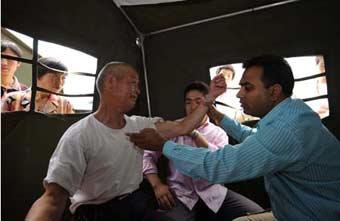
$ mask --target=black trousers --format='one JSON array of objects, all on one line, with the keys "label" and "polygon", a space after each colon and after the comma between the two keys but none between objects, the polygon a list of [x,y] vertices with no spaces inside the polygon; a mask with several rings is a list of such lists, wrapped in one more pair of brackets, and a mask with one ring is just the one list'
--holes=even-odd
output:
[{"label": "black trousers", "polygon": [[201,199],[199,202],[194,208],[198,213],[199,220],[212,221],[219,221],[221,220],[226,221],[230,221],[234,219],[248,214],[249,213],[255,213],[264,212],[263,208],[253,201],[240,194],[239,194],[229,189],[226,198],[221,206],[221,207],[217,213],[215,213],[208,208]]},{"label": "black trousers", "polygon": [[151,197],[142,191],[138,190],[134,192],[123,198],[118,197],[111,200],[105,203],[97,205],[82,205],[77,208],[75,213],[72,220],[79,221],[162,221],[166,219],[162,218],[163,215],[161,213],[157,212],[152,197]]},{"label": "black trousers", "polygon": [[177,198],[175,198],[176,206],[169,210],[162,210],[163,214],[171,221],[231,221],[236,218],[243,216],[248,214],[246,213],[255,213],[264,211],[259,205],[247,198],[229,189],[226,197],[217,213],[213,212],[201,199],[196,203],[192,210],[190,210]]}]

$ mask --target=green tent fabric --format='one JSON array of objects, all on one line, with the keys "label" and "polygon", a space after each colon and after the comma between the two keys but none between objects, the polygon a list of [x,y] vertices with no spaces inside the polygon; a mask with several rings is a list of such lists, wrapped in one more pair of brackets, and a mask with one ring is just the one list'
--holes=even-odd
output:
[{"label": "green tent fabric", "polygon": [[37,113],[24,113],[14,113],[2,114],[2,137],[1,158],[2,169],[1,173],[2,185],[2,217],[5,220],[23,220],[26,214],[33,203],[43,192],[43,188],[42,181],[46,174],[49,160],[57,144],[59,139],[68,127],[83,116],[49,116]]}]

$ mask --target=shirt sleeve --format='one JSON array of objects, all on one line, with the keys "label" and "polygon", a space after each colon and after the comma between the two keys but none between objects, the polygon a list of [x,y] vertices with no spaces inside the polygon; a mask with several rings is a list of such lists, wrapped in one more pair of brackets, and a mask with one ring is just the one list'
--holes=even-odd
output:
[{"label": "shirt sleeve", "polygon": [[74,195],[75,191],[80,187],[85,170],[87,164],[85,155],[84,146],[80,138],[81,136],[80,134],[66,133],[63,136],[59,142],[57,147],[52,156],[49,165],[47,175],[44,180],[44,185],[47,183],[56,183],[61,186],[69,192],[70,196]]},{"label": "shirt sleeve", "polygon": [[164,121],[163,120],[163,119],[159,117],[151,117],[153,118],[148,117],[138,116],[134,115],[130,117],[130,118],[136,121],[136,125],[138,125],[139,129],[140,130],[141,130],[145,128],[156,128],[155,123]]},{"label": "shirt sleeve", "polygon": [[1,110],[2,112],[6,112],[10,111],[10,108],[8,102],[8,98],[5,94],[4,98],[1,99]]},{"label": "shirt sleeve", "polygon": [[225,131],[227,133],[230,135],[239,142],[241,142],[247,138],[250,135],[254,134],[256,131],[256,129],[243,125],[240,123],[227,117],[225,115],[220,124],[221,126]]},{"label": "shirt sleeve", "polygon": [[4,112],[16,111],[20,110],[20,105],[22,96],[21,96],[20,92],[19,92],[15,91],[17,92],[12,92],[7,94],[2,98],[1,103],[1,111]]},{"label": "shirt sleeve", "polygon": [[144,175],[149,174],[153,174],[158,173],[157,164],[157,162],[161,155],[162,154],[161,151],[149,151],[145,150],[144,152],[143,159],[143,173]]},{"label": "shirt sleeve", "polygon": [[222,148],[229,143],[229,140],[228,135],[219,127],[215,126],[213,127],[217,127],[212,131],[211,130],[211,134],[212,135],[207,137],[208,145],[210,146],[208,146],[210,150],[214,151],[219,149]]},{"label": "shirt sleeve", "polygon": [[176,168],[181,172],[196,179],[205,179],[213,183],[225,183],[238,181],[257,177],[276,172],[283,169],[298,163],[303,158],[303,148],[293,133],[287,129],[281,128],[268,127],[266,131],[256,133],[246,138],[241,144],[235,145],[227,145],[223,148],[216,151],[211,151],[201,148],[195,148],[185,145],[180,145],[170,141],[166,142],[163,149],[163,154],[171,160]]}]

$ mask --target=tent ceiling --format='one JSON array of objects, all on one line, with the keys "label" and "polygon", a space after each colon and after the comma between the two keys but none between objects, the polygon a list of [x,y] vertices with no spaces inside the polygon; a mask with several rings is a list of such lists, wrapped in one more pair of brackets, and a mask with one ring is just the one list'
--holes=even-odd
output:
[{"label": "tent ceiling", "polygon": [[166,3],[171,2],[184,1],[186,0],[137,0],[139,1],[133,0],[112,0],[118,5],[140,5],[155,4]]},{"label": "tent ceiling", "polygon": [[122,6],[122,8],[140,32],[145,34],[181,25],[215,17],[237,12],[262,6],[282,2],[288,2],[290,1],[276,0],[187,0],[189,1],[168,3],[152,5]]}]

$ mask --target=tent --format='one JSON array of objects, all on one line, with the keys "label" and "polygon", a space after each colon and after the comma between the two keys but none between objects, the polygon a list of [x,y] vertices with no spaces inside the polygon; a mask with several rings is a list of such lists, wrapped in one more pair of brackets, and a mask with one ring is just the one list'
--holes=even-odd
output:
[{"label": "tent", "polygon": [[[147,116],[161,116],[167,119],[177,119],[183,115],[182,100],[177,98],[182,97],[182,89],[191,80],[209,81],[209,68],[213,66],[241,61],[252,56],[265,53],[273,53],[288,57],[317,54],[323,54],[326,58],[328,93],[330,108],[330,115],[325,121],[327,127],[339,138],[340,112],[340,95],[336,88],[340,81],[340,53],[339,34],[340,36],[339,14],[337,10],[337,1],[295,0],[284,1],[280,0],[193,0],[169,2],[158,4],[134,5],[126,4],[122,1],[100,0],[47,1],[39,0],[32,1],[4,0],[2,7],[2,26],[27,34],[35,38],[68,46],[85,52],[98,58],[98,68],[102,67],[106,62],[114,60],[127,62],[135,66],[140,73],[142,93],[132,113]],[[2,144],[1,149],[2,175],[2,220],[22,220],[32,204],[43,192],[42,179],[46,173],[49,157],[52,153],[58,140],[67,127],[85,115],[59,116],[50,116],[32,112],[2,113]],[[99,97],[95,94],[95,106]]]}]

